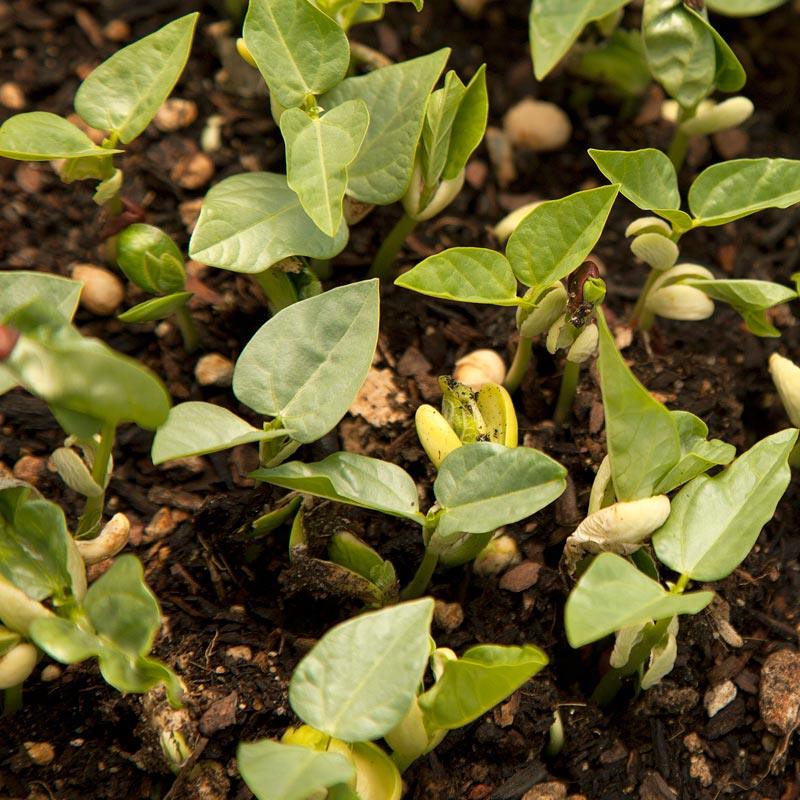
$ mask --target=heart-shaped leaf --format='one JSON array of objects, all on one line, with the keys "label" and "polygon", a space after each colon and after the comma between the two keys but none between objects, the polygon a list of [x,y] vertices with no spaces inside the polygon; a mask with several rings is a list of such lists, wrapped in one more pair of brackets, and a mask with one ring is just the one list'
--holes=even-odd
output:
[{"label": "heart-shaped leaf", "polygon": [[237,175],[225,179],[211,189],[206,196],[189,247],[190,256],[202,263],[236,272],[257,273],[292,255],[299,255],[322,259],[331,258],[340,252],[347,242],[348,232],[346,225],[341,225],[336,236],[331,237],[321,231],[303,209],[297,195],[288,187],[285,175],[257,172]]},{"label": "heart-shaped leaf", "polygon": [[708,591],[679,594],[670,593],[623,557],[609,553],[602,553],[595,558],[566,600],[564,621],[568,640],[572,647],[577,648],[627,627],[682,614],[696,614],[710,603],[715,593]]},{"label": "heart-shaped leaf", "polygon": [[370,122],[366,137],[356,159],[348,169],[348,193],[362,202],[387,205],[401,198],[410,183],[415,154],[420,137],[428,98],[443,69],[449,55],[449,49],[442,49],[431,54],[379,69],[365,75],[346,79],[319,100],[322,108],[331,108],[346,101],[359,99],[365,102],[369,110]]},{"label": "heart-shaped leaf", "polygon": [[424,673],[429,653],[429,632],[434,603],[430,597],[358,616],[338,625],[326,633],[297,666],[290,684],[289,697],[293,710],[307,723],[329,735],[351,742],[376,740],[391,731],[403,718],[411,706]]},{"label": "heart-shaped leaf", "polygon": [[0,271],[0,321],[24,306],[37,300],[41,300],[40,307],[45,308],[52,317],[53,322],[61,322],[66,323],[71,321],[77,308],[82,287],[81,282],[51,274],[27,271]]},{"label": "heart-shaped leaf", "polygon": [[257,470],[250,474],[252,478],[320,497],[409,519],[422,525],[425,517],[419,512],[416,485],[410,476],[401,468],[391,463],[353,453],[337,452],[321,461],[307,464],[295,460],[273,468]]},{"label": "heart-shaped leaf", "polygon": [[459,247],[446,250],[427,258],[395,280],[396,285],[430,296],[456,301],[510,306],[518,304],[517,281],[507,259],[498,252],[484,248]]},{"label": "heart-shaped leaf", "polygon": [[787,2],[787,0],[707,0],[707,5],[709,9],[718,13],[736,17],[749,17],[764,13],[780,6]]},{"label": "heart-shaped leaf", "polygon": [[191,46],[195,25],[199,15],[195,12],[174,20],[154,33],[121,49],[100,65],[83,81],[75,97],[75,109],[85,122],[97,129],[113,133],[124,143],[129,143],[142,133],[172,91],[186,64]]},{"label": "heart-shaped leaf", "polygon": [[730,574],[747,556],[763,527],[771,518],[791,479],[788,458],[797,439],[798,430],[790,428],[763,439],[738,458],[724,471],[712,478],[700,476],[684,487],[672,501],[672,512],[666,523],[652,538],[659,559],[672,569],[693,579],[705,581],[719,580]]},{"label": "heart-shaped leaf", "polygon": [[342,207],[348,175],[347,168],[353,162],[364,140],[369,122],[369,113],[363,101],[355,100],[342,103],[321,116],[313,118],[299,108],[289,108],[280,117],[280,127],[287,147],[287,179],[289,187],[296,192],[305,211],[322,231],[332,237],[336,235],[342,222]]},{"label": "heart-shaped leaf", "polygon": [[518,280],[529,287],[545,287],[565,277],[582,263],[594,247],[602,232],[618,191],[618,186],[612,185],[579,192],[560,199],[541,203],[523,218],[509,239],[506,251],[507,257]]},{"label": "heart-shaped leaf", "polygon": [[99,156],[108,157],[122,150],[106,149],[94,144],[84,132],[63,118],[51,113],[36,111],[13,116],[0,125],[0,156],[22,161],[47,161],[57,159],[76,159],[88,156]]},{"label": "heart-shaped leaf", "polygon": [[434,484],[434,493],[441,509],[435,536],[443,541],[461,533],[483,533],[530,516],[560,496],[565,488],[566,470],[557,462],[535,449],[526,447],[511,448],[488,442],[476,442],[454,450],[443,460]]},{"label": "heart-shaped leaf", "polygon": [[332,429],[347,411],[366,377],[373,358],[378,336],[379,291],[377,278],[336,288],[283,309],[260,328],[242,351],[234,370],[233,391],[241,401],[259,413],[280,418],[282,426],[299,442],[314,442]]},{"label": "heart-shaped leaf", "polygon": [[482,64],[468,84],[459,104],[451,130],[446,160],[441,177],[446,180],[453,180],[466,165],[468,160],[483,138],[488,118],[488,98],[486,82],[486,67]]},{"label": "heart-shaped leaf", "polygon": [[458,659],[445,661],[443,674],[430,689],[419,696],[418,702],[424,713],[425,724],[432,729],[457,729],[473,721],[505,699],[548,664],[548,657],[538,648],[528,644],[521,646],[481,645],[470,648]]}]

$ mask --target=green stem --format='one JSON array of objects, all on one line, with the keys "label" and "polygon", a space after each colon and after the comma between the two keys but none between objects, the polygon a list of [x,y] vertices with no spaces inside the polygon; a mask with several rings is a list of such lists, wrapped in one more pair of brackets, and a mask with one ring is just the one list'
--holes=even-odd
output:
[{"label": "green stem", "polygon": [[182,336],[185,351],[190,354],[197,349],[200,343],[200,337],[198,328],[191,314],[186,306],[182,306],[176,312],[175,316],[176,322]]},{"label": "green stem", "polygon": [[565,425],[570,418],[580,375],[580,364],[566,360],[559,393],[553,419],[557,425]]},{"label": "green stem", "polygon": [[[632,649],[626,664],[620,667],[611,668],[603,677],[598,684],[592,695],[591,700],[599,706],[606,707],[612,702],[621,688],[624,678],[640,672],[654,647],[658,645],[666,633],[672,618],[668,617],[650,624],[644,631],[641,639]],[[670,594],[681,594],[688,584],[689,575],[681,575],[671,590]]]},{"label": "green stem", "polygon": [[287,273],[277,268],[270,268],[258,273],[254,273],[252,277],[259,284],[267,299],[271,310],[273,314],[297,302],[298,298],[296,290]]},{"label": "green stem", "polygon": [[685,134],[682,129],[682,123],[694,117],[696,113],[696,108],[686,108],[680,105],[678,116],[676,122],[676,127],[667,153],[676,171],[680,172],[685,160],[688,150],[690,137]]},{"label": "green stem", "polygon": [[1,716],[7,716],[21,710],[23,706],[23,683],[4,690],[4,697],[3,712]]},{"label": "green stem", "polygon": [[98,445],[94,457],[92,471],[92,478],[103,490],[99,496],[87,498],[84,510],[79,520],[76,532],[76,537],[85,537],[95,532],[102,517],[105,501],[105,488],[108,475],[108,464],[112,453],[116,429],[116,423],[108,422],[102,428]]},{"label": "green stem", "polygon": [[513,393],[520,385],[527,371],[531,361],[532,355],[532,338],[520,335],[513,360],[505,379],[504,386],[509,393]]},{"label": "green stem", "polygon": [[410,583],[402,590],[400,596],[402,600],[414,599],[420,597],[427,588],[438,563],[438,555],[427,547],[422,561]]},{"label": "green stem", "polygon": [[651,269],[646,281],[641,291],[632,311],[629,319],[629,323],[632,328],[637,328],[647,331],[652,327],[653,321],[653,314],[647,310],[646,305],[647,297],[659,275],[657,271]]},{"label": "green stem", "polygon": [[404,242],[418,222],[404,212],[403,216],[397,222],[384,240],[377,254],[367,277],[385,280],[390,279],[393,264]]}]

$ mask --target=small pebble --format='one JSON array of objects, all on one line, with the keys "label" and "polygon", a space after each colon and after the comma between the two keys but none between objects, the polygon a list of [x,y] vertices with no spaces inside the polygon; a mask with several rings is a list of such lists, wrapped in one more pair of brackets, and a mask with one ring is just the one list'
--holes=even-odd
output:
[{"label": "small pebble", "polygon": [[494,126],[488,126],[485,133],[485,142],[488,154],[494,170],[496,179],[500,187],[504,188],[513,182],[517,176],[517,172],[513,157],[513,150],[508,137],[504,131]]},{"label": "small pebble", "polygon": [[434,607],[434,623],[441,629],[447,632],[451,632],[462,626],[464,619],[464,613],[460,604],[453,602],[446,602],[436,599]]},{"label": "small pebble", "polygon": [[130,26],[125,20],[119,19],[113,19],[107,23],[103,30],[104,36],[111,41],[116,42],[125,42],[129,40],[131,36],[131,31]]},{"label": "small pebble", "polygon": [[45,742],[25,742],[23,746],[28,756],[33,763],[39,766],[45,766],[49,764],[54,760],[55,752],[52,744]]},{"label": "small pebble", "polygon": [[713,134],[712,139],[714,146],[721,157],[726,160],[743,157],[746,154],[749,147],[750,141],[748,134],[744,131],[738,128],[735,128],[718,132]]},{"label": "small pebble", "polygon": [[530,561],[524,561],[506,572],[500,580],[499,585],[501,589],[513,592],[522,592],[534,585],[537,581],[541,567],[541,564]]},{"label": "small pebble", "polygon": [[13,468],[13,474],[15,478],[29,483],[35,486],[47,469],[45,457],[30,455],[23,455],[15,464]]},{"label": "small pebble", "polygon": [[12,82],[6,82],[0,85],[0,104],[6,108],[15,111],[20,111],[26,106],[26,99],[23,91],[19,84]]},{"label": "small pebble", "polygon": [[169,535],[176,529],[178,525],[190,516],[187,512],[169,508],[170,507],[162,507],[153,517],[150,522],[145,528],[145,541],[150,542],[161,539]]},{"label": "small pebble", "polygon": [[710,688],[704,695],[704,704],[709,718],[713,717],[734,700],[737,694],[737,687],[731,680],[727,680],[719,684]]},{"label": "small pebble", "polygon": [[769,655],[762,666],[759,701],[761,716],[769,731],[778,735],[786,735],[795,729],[800,723],[800,652],[787,648],[774,652]]},{"label": "small pebble", "polygon": [[59,679],[62,674],[62,668],[55,664],[49,664],[43,668],[40,677],[43,682],[52,682]]},{"label": "small pebble", "polygon": [[197,198],[180,203],[178,210],[182,222],[186,228],[188,233],[192,233],[199,216],[204,198]]},{"label": "small pebble", "polygon": [[232,361],[218,353],[210,353],[201,357],[198,361],[195,368],[195,376],[199,384],[203,386],[230,386],[233,378],[234,365]]},{"label": "small pebble", "polygon": [[159,109],[153,120],[156,127],[163,132],[174,132],[189,126],[197,119],[198,109],[195,101],[174,97],[166,100]]},{"label": "small pebble", "polygon": [[213,160],[206,153],[198,152],[180,159],[171,170],[170,178],[182,188],[193,190],[201,188],[207,184],[213,176],[215,168]]},{"label": "small pebble", "polygon": [[523,795],[522,800],[566,800],[567,794],[567,789],[565,784],[558,781],[548,781],[536,785]]},{"label": "small pebble", "polygon": [[112,316],[120,306],[124,298],[124,287],[119,278],[108,270],[92,264],[76,264],[72,270],[72,277],[84,284],[80,299],[80,304],[89,311],[100,316]]},{"label": "small pebble", "polygon": [[226,656],[232,660],[241,661],[251,661],[253,657],[252,652],[250,647],[246,645],[236,645],[226,648]]},{"label": "small pebble", "polygon": [[511,143],[519,148],[539,152],[559,150],[567,144],[572,134],[572,126],[568,116],[555,104],[526,97],[506,112],[503,122],[505,130]]}]

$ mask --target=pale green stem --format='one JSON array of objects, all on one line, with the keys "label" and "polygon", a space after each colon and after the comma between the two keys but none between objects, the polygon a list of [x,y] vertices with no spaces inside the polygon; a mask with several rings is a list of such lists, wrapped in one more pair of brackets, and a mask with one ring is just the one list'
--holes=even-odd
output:
[{"label": "pale green stem", "polygon": [[520,385],[527,371],[531,361],[532,355],[532,338],[520,335],[513,360],[505,379],[504,386],[509,393],[513,393]]},{"label": "pale green stem", "polygon": [[3,712],[1,716],[8,716],[22,709],[23,705],[23,684],[18,684],[17,686],[11,687],[4,690],[4,697]]},{"label": "pale green stem", "polygon": [[696,107],[692,108],[687,108],[680,106],[675,131],[668,150],[668,155],[677,173],[681,170],[688,151],[689,142],[689,138],[683,131],[681,127],[682,123],[694,117],[696,113]]},{"label": "pale green stem", "polygon": [[[641,639],[632,649],[627,662],[621,667],[611,668],[603,677],[592,694],[591,701],[602,707],[608,706],[613,700],[621,688],[624,678],[640,672],[648,658],[653,648],[657,646],[667,632],[671,619],[667,617],[656,622],[647,630],[643,634]],[[671,590],[671,594],[681,594],[687,586],[689,579],[689,575],[682,575]]]},{"label": "pale green stem", "polygon": [[176,322],[181,333],[185,351],[190,354],[197,349],[200,343],[200,338],[197,326],[188,308],[182,306],[175,313]]},{"label": "pale green stem", "polygon": [[410,233],[415,227],[418,222],[404,212],[402,216],[395,225],[384,240],[368,273],[368,277],[386,280],[391,277],[392,267],[403,244]]},{"label": "pale green stem", "polygon": [[101,431],[99,443],[94,458],[92,472],[92,478],[103,490],[99,496],[87,498],[85,508],[79,520],[76,532],[76,537],[86,536],[96,530],[102,517],[105,501],[105,487],[108,476],[108,464],[113,448],[117,423],[105,423]]},{"label": "pale green stem", "polygon": [[638,328],[645,331],[649,330],[652,326],[654,318],[653,314],[647,310],[646,305],[647,298],[655,282],[659,278],[659,273],[655,270],[651,269],[646,281],[642,289],[631,313],[629,323],[632,328]]},{"label": "pale green stem", "polygon": [[559,393],[554,414],[554,421],[559,425],[565,425],[570,418],[580,375],[580,364],[566,360]]},{"label": "pale green stem", "polygon": [[270,268],[261,272],[255,273],[252,276],[259,285],[267,298],[271,310],[273,314],[297,302],[298,298],[296,290],[287,273],[277,268]]},{"label": "pale green stem", "polygon": [[422,561],[410,583],[401,591],[400,596],[401,600],[406,600],[418,598],[424,593],[428,586],[438,563],[438,555],[427,547]]}]

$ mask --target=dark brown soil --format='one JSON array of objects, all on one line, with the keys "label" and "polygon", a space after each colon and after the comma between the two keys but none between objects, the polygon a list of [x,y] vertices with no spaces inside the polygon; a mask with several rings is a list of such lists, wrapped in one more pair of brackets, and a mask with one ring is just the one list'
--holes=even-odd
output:
[{"label": "dark brown soil", "polygon": [[[744,566],[714,588],[731,606],[731,623],[745,641],[740,649],[725,644],[708,612],[681,623],[679,661],[666,682],[639,698],[625,697],[607,714],[587,703],[607,653],[606,644],[574,651],[565,645],[561,617],[568,588],[558,570],[561,543],[585,506],[594,470],[605,452],[596,375],[585,370],[571,426],[561,431],[549,422],[561,366],[539,347],[536,365],[516,398],[525,438],[569,467],[573,491],[533,520],[510,527],[525,557],[541,565],[535,586],[516,594],[463,568],[436,574],[431,594],[463,605],[465,620],[454,632],[434,631],[438,643],[459,649],[477,642],[535,642],[549,653],[552,665],[506,705],[448,738],[407,772],[408,797],[429,800],[515,800],[541,781],[560,781],[576,799],[798,798],[800,753],[796,739],[783,758],[773,758],[779,743],[762,725],[758,705],[759,665],[776,647],[798,644],[798,482],[793,485]],[[239,531],[280,495],[243,478],[255,454],[247,448],[204,458],[196,470],[154,468],[148,461],[150,434],[128,427],[120,435],[108,508],[129,512],[135,523],[135,549],[163,606],[165,619],[156,654],[175,667],[188,688],[187,710],[166,720],[194,745],[194,758],[175,780],[162,757],[156,733],[168,717],[161,696],[121,696],[104,684],[94,664],[68,667],[55,682],[29,681],[24,711],[0,723],[0,798],[247,798],[233,759],[237,741],[278,734],[294,720],[285,694],[293,666],[327,627],[359,610],[357,604],[329,595],[288,563],[286,531],[249,544]],[[569,112],[576,131],[568,147],[554,154],[516,157],[517,180],[500,188],[484,148],[478,151],[468,186],[452,207],[410,237],[404,264],[449,245],[493,245],[488,226],[530,197],[555,198],[600,181],[584,151],[589,147],[665,146],[670,132],[653,118],[653,95],[622,117],[618,100],[561,72],[539,86],[532,77],[527,50],[527,2],[489,3],[481,21],[469,21],[447,0],[430,0],[420,16],[404,5],[391,6],[386,21],[355,35],[399,60],[450,45],[453,65],[466,75],[488,61],[492,123],[526,94],[553,100]],[[638,341],[625,352],[645,384],[673,407],[691,410],[706,419],[712,434],[742,447],[787,424],[766,372],[766,356],[775,349],[800,357],[797,321],[788,309],[776,316],[782,340],[760,340],[744,333],[737,317],[720,309],[707,323],[660,324],[649,354]],[[510,355],[511,312],[424,300],[391,287],[384,289],[379,366],[392,371],[399,420],[379,427],[349,416],[334,434],[299,455],[311,460],[341,447],[391,459],[429,488],[432,473],[413,433],[413,412],[420,401],[436,401],[435,377],[471,348],[488,346]],[[205,192],[180,189],[167,177],[176,161],[195,151],[209,115],[222,115],[222,147],[214,153],[215,181],[243,170],[280,169],[282,151],[263,96],[239,97],[220,87],[216,41],[209,28],[221,19],[213,6],[206,6],[192,59],[175,95],[196,101],[201,114],[190,128],[166,135],[151,127],[123,157],[128,196],[146,206],[148,218],[186,243],[189,236],[178,207]],[[25,92],[28,108],[68,114],[81,71],[115,51],[101,31],[110,19],[126,19],[137,37],[198,4],[160,0],[88,2],[0,0],[0,82],[15,81]],[[72,262],[102,262],[97,236],[102,224],[87,185],[62,185],[48,165],[22,165],[3,160],[0,164],[0,268],[68,272]],[[800,157],[797,52],[800,16],[786,7],[762,18],[720,24],[748,70],[748,94],[757,104],[742,155]],[[800,257],[795,232],[800,213],[794,208],[686,237],[683,255],[729,275],[788,280]],[[145,361],[165,378],[176,400],[203,399],[235,406],[229,390],[200,388],[174,329],[132,326],[78,312],[80,328]],[[201,275],[209,292],[192,310],[203,328],[205,348],[234,358],[267,315],[258,292],[245,277],[210,269]],[[23,455],[45,456],[61,442],[57,425],[40,403],[17,391],[0,398],[0,461],[11,470]],[[345,525],[367,537],[409,578],[420,552],[416,530],[377,515],[320,504],[314,514],[321,528]],[[607,268],[610,310],[622,316],[643,280],[621,235],[635,210],[620,201],[597,252]],[[352,233],[351,244],[334,266],[336,283],[361,276],[398,210],[379,209]],[[710,686],[726,678],[739,687],[735,701],[709,720],[701,699]],[[45,469],[37,484],[74,516],[78,501]],[[549,762],[542,753],[556,707],[565,723],[564,748]],[[713,144],[693,150],[684,178],[720,156]],[[54,759],[35,765],[25,745],[32,742],[52,744]],[[173,516],[173,532],[145,528],[160,509]]]}]

